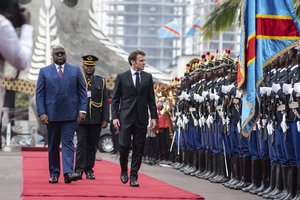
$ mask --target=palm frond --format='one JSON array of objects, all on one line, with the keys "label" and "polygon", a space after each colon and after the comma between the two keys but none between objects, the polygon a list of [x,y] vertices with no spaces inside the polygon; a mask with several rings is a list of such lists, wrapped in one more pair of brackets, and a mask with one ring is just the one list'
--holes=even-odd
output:
[{"label": "palm frond", "polygon": [[226,0],[218,6],[217,5],[213,11],[209,13],[207,20],[205,22],[204,27],[202,33],[205,39],[207,40],[212,38],[213,34],[230,29],[233,25],[237,25],[240,21],[238,13],[239,15],[239,9],[240,11],[242,1],[240,0]]},{"label": "palm frond", "polygon": [[300,0],[293,0],[294,4],[294,9],[295,7],[296,14],[299,20],[300,18]]}]

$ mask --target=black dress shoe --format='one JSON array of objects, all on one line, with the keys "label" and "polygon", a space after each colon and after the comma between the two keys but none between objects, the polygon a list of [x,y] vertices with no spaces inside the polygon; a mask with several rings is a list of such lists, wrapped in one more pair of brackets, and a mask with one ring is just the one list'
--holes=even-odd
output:
[{"label": "black dress shoe", "polygon": [[76,181],[80,179],[81,178],[82,180],[82,174],[80,173],[76,173],[76,172],[72,174],[72,181]]},{"label": "black dress shoe", "polygon": [[82,176],[83,172],[76,171],[76,174],[80,175],[78,176],[78,180],[82,180]]},{"label": "black dress shoe", "polygon": [[139,187],[139,185],[136,178],[131,178],[130,181],[130,186],[133,187]]},{"label": "black dress shoe", "polygon": [[71,183],[72,181],[76,181],[80,179],[81,175],[76,173],[65,173],[64,176],[64,182],[67,183]]},{"label": "black dress shoe", "polygon": [[94,173],[92,172],[87,172],[86,175],[86,179],[93,179],[91,180],[95,179]]},{"label": "black dress shoe", "polygon": [[122,183],[125,184],[128,182],[128,177],[127,173],[121,173],[121,177],[120,178]]},{"label": "black dress shoe", "polygon": [[54,183],[58,183],[58,177],[56,176],[51,176],[49,180],[49,183],[53,184]]}]

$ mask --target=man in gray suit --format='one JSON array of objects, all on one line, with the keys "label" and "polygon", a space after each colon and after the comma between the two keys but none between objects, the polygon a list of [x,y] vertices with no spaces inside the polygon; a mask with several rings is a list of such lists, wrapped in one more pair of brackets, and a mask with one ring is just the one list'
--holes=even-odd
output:
[{"label": "man in gray suit", "polygon": [[119,147],[121,171],[121,180],[124,184],[128,182],[128,154],[132,143],[132,158],[130,174],[130,186],[134,187],[138,187],[139,185],[137,181],[138,175],[138,171],[140,168],[144,148],[148,122],[149,117],[148,108],[151,116],[150,127],[152,130],[156,125],[156,121],[158,118],[154,92],[152,75],[143,71],[145,64],[145,52],[137,50],[131,53],[128,58],[128,61],[131,66],[130,70],[117,75],[112,101],[112,114],[113,124],[119,134]]}]

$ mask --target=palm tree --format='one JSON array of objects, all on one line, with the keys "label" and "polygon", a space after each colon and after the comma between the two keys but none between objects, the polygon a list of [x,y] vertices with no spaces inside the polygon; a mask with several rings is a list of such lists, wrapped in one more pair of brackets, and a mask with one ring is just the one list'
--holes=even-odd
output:
[{"label": "palm tree", "polygon": [[[242,4],[244,0],[224,0],[221,4],[215,7],[213,11],[209,13],[207,20],[205,22],[202,34],[203,34],[205,40],[211,39],[213,35],[230,29],[235,26],[240,26],[241,22],[241,10]],[[300,18],[300,0],[293,0],[297,16]]]}]

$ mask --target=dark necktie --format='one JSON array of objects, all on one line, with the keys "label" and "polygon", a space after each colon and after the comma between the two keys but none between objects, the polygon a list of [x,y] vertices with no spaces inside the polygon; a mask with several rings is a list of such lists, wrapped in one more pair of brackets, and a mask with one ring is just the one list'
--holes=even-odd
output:
[{"label": "dark necktie", "polygon": [[58,69],[58,74],[60,78],[61,80],[62,78],[63,73],[62,70],[62,66],[59,66]]},{"label": "dark necktie", "polygon": [[136,82],[135,86],[137,90],[139,90],[140,84],[139,72],[135,72],[136,78],[135,84]]}]

